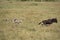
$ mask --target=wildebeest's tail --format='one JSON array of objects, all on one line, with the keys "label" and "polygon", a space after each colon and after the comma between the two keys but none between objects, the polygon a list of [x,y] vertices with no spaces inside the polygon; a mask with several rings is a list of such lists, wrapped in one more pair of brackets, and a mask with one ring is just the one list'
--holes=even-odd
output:
[{"label": "wildebeest's tail", "polygon": [[39,24],[40,25],[42,22],[39,23]]}]

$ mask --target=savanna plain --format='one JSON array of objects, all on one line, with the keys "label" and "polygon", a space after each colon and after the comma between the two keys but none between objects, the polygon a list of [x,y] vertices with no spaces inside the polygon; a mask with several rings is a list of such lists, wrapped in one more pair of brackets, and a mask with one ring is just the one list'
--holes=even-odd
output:
[{"label": "savanna plain", "polygon": [[[27,2],[12,1],[0,1],[0,40],[60,40],[60,2],[31,2],[25,1]],[[43,25],[44,26],[40,25],[37,24],[43,20],[48,19],[50,18],[57,18],[58,22],[59,23],[54,23],[52,24],[47,26]],[[18,19],[18,21],[21,21],[19,24],[14,22],[14,19]]]}]

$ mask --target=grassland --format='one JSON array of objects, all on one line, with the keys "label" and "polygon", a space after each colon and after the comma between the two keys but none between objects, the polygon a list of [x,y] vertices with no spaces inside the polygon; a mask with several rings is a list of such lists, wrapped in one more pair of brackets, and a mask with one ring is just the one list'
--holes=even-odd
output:
[{"label": "grassland", "polygon": [[[58,2],[21,2],[7,1],[1,1],[0,4],[0,40],[60,40],[60,3]],[[38,23],[42,21],[43,20],[48,19],[49,18],[57,18],[58,19],[58,23],[55,23],[51,25],[47,26],[38,25]],[[14,18],[21,20],[22,20],[22,23],[18,24],[17,24],[13,22]],[[6,20],[7,18],[7,22]]]}]

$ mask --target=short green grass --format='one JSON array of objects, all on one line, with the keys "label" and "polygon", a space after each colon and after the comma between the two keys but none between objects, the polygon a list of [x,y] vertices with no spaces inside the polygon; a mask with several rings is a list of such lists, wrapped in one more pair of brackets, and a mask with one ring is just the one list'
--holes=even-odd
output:
[{"label": "short green grass", "polygon": [[[60,3],[58,2],[17,2],[11,1],[13,2],[7,1],[2,1],[4,2],[0,2],[0,29],[4,32],[0,33],[0,40],[60,40]],[[51,25],[47,26],[43,25],[44,26],[40,25],[37,24],[43,20],[48,19],[49,18],[57,18],[58,22],[59,23],[55,23]],[[16,18],[23,21],[21,22],[23,23],[17,24],[13,22],[14,18]],[[2,34],[3,37],[1,37]],[[7,22],[6,20],[7,18]]]}]

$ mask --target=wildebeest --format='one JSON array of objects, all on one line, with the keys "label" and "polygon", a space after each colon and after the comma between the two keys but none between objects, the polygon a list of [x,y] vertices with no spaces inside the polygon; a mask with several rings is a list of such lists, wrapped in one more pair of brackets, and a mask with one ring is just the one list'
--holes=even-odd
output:
[{"label": "wildebeest", "polygon": [[57,23],[57,18],[53,18],[45,20],[44,20],[39,23],[40,24],[44,25],[42,24],[46,25],[49,25],[53,23]]}]

